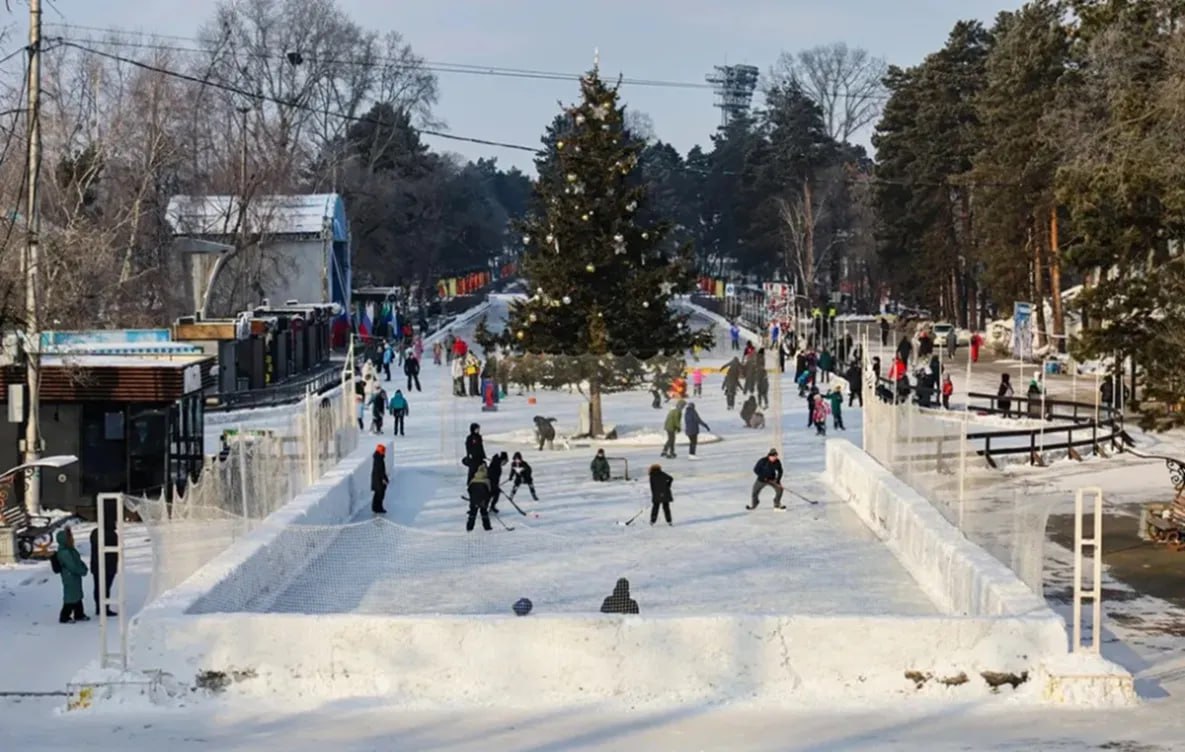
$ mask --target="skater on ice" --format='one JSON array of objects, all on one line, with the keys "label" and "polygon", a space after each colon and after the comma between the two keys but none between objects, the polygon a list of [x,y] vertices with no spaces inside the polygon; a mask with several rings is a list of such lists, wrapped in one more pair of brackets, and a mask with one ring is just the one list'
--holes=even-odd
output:
[{"label": "skater on ice", "polygon": [[373,494],[372,503],[372,512],[376,514],[386,514],[384,503],[385,495],[389,480],[386,468],[385,455],[386,450],[385,444],[378,444],[372,457],[371,488]]},{"label": "skater on ice", "polygon": [[689,458],[696,459],[696,451],[701,427],[706,431],[711,431],[710,427],[701,419],[696,408],[694,403],[688,403],[684,411],[683,418],[684,432],[687,436],[689,440]]},{"label": "skater on ice", "polygon": [[450,373],[453,384],[453,392],[454,396],[465,396],[464,377],[464,365],[460,358],[454,358],[450,360]]},{"label": "skater on ice", "polygon": [[735,357],[727,364],[724,370],[725,375],[722,387],[726,397],[727,409],[731,410],[735,408],[735,402],[740,381],[742,366],[740,360]]},{"label": "skater on ice", "polygon": [[377,388],[372,394],[371,402],[372,414],[372,431],[376,434],[382,434],[384,413],[386,412],[387,406],[386,392],[381,388]]},{"label": "skater on ice", "polygon": [[590,465],[593,481],[600,482],[605,482],[610,480],[611,472],[610,466],[603,449],[598,449],[597,452]]},{"label": "skater on ice", "polygon": [[409,406],[407,400],[402,394],[401,390],[396,389],[388,404],[389,411],[393,419],[393,435],[404,435],[404,421],[409,412]]},{"label": "skater on ice", "polygon": [[664,422],[664,429],[667,438],[661,453],[661,457],[674,459],[676,457],[675,450],[675,442],[676,436],[682,429],[681,422],[682,418],[682,414],[685,404],[683,400],[679,400],[673,408],[668,413]]},{"label": "skater on ice", "polygon": [[546,442],[548,449],[554,449],[554,441],[556,434],[553,423],[557,419],[540,416],[535,416],[533,420],[535,427],[536,438],[538,445],[538,451],[542,451]]},{"label": "skater on ice", "polygon": [[830,411],[827,400],[820,394],[815,394],[811,415],[816,431],[816,435],[821,436],[826,436],[826,419]]},{"label": "skater on ice", "polygon": [[486,460],[486,455],[483,441],[480,431],[480,426],[477,422],[470,425],[470,432],[465,442],[466,457],[461,462],[467,466],[468,470],[467,482],[472,479],[478,465]]},{"label": "skater on ice", "polygon": [[492,513],[498,514],[497,505],[500,493],[500,482],[504,466],[509,459],[506,451],[493,453],[488,465],[487,472],[490,490],[489,492],[490,500],[489,508]]},{"label": "skater on ice", "polygon": [[509,497],[512,501],[520,486],[525,484],[528,488],[534,501],[539,501],[533,482],[532,468],[522,457],[521,452],[515,452],[512,458],[511,469],[509,479],[513,484]]},{"label": "skater on ice", "polygon": [[694,396],[702,396],[702,391],[704,379],[704,372],[702,367],[697,366],[692,372],[692,376],[693,392]]},{"label": "skater on ice", "polygon": [[767,456],[762,458],[755,464],[754,471],[756,477],[751,494],[751,503],[745,508],[751,510],[756,509],[759,503],[761,491],[767,486],[775,488],[774,509],[784,509],[781,502],[784,489],[780,482],[783,476],[783,469],[776,448],[771,448]]},{"label": "skater on ice", "polygon": [[670,507],[672,500],[671,487],[674,479],[662,470],[661,465],[655,464],[649,467],[649,481],[651,493],[651,506],[650,523],[652,527],[657,521],[660,507],[664,515],[666,521],[669,526],[673,525]]},{"label": "skater on ice", "polygon": [[599,612],[606,614],[639,614],[639,608],[637,602],[631,598],[629,581],[625,578],[618,578],[612,594],[604,599]]},{"label": "skater on ice", "polygon": [[487,466],[484,460],[477,463],[473,470],[473,474],[469,481],[467,486],[469,506],[466,527],[466,532],[471,532],[474,528],[477,516],[480,512],[483,529],[487,531],[493,531],[489,515],[490,511],[489,505],[491,494],[491,489]]}]

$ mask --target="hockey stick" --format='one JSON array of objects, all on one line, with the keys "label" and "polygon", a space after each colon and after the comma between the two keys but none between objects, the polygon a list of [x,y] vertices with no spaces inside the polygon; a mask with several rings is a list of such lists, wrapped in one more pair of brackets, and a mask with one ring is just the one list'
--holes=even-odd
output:
[{"label": "hockey stick", "polygon": [[640,516],[641,516],[646,509],[646,506],[643,506],[639,511],[628,520],[623,523],[619,521],[616,523],[620,526],[629,526]]},{"label": "hockey stick", "polygon": [[514,531],[515,527],[509,525],[503,521],[499,515],[496,514],[492,516],[498,521],[506,531]]},{"label": "hockey stick", "polygon": [[505,497],[508,502],[524,517],[529,516],[513,499],[513,498],[502,489],[500,487],[499,491],[501,495]]}]

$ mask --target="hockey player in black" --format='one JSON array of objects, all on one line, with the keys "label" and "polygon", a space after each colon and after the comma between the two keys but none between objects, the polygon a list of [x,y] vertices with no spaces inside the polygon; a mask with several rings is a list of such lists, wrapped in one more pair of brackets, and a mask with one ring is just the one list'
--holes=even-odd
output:
[{"label": "hockey player in black", "polygon": [[483,440],[480,434],[480,425],[473,422],[470,426],[470,432],[465,441],[465,447],[466,455],[462,463],[468,467],[467,483],[472,480],[478,466],[482,462],[486,460],[486,455]]},{"label": "hockey player in black", "polygon": [[480,513],[483,529],[487,531],[492,530],[489,514],[489,503],[491,492],[491,487],[487,467],[484,461],[473,463],[473,474],[468,483],[468,492],[469,506],[466,526],[466,530],[471,532],[474,528],[477,515]]},{"label": "hockey player in black", "polygon": [[774,509],[784,509],[781,502],[784,489],[781,484],[783,469],[776,449],[771,449],[768,454],[757,462],[754,468],[754,472],[757,477],[752,488],[751,497],[751,504],[745,508],[752,511],[759,505],[759,493],[767,486],[772,486],[775,490]]},{"label": "hockey player in black", "polygon": [[503,451],[494,454],[489,462],[487,472],[490,489],[490,503],[489,508],[491,513],[498,514],[497,504],[500,494],[500,482],[504,465],[509,459],[507,453]]},{"label": "hockey player in black", "polygon": [[515,452],[512,459],[511,467],[511,471],[508,478],[513,484],[509,497],[512,501],[520,486],[521,485],[526,485],[530,492],[533,500],[538,501],[538,497],[533,484],[533,478],[531,466],[523,459],[520,452]]}]

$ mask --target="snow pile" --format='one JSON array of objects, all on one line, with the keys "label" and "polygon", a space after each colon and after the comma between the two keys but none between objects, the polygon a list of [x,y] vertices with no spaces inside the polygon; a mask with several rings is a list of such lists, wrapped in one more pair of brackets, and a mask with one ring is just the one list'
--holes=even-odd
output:
[{"label": "snow pile", "polygon": [[211,677],[232,677],[217,687],[229,695],[297,703],[376,697],[403,710],[450,708],[522,708],[593,706],[621,709],[684,707],[687,703],[732,704],[785,708],[788,704],[820,707],[886,705],[928,699],[1007,699],[1040,703],[1043,694],[1034,682],[1024,619],[972,620],[947,617],[779,616],[620,617],[599,615],[448,617],[396,617],[367,615],[211,614],[173,619],[160,634],[162,669],[179,681],[203,688]]},{"label": "snow pile", "polygon": [[1013,572],[985,551],[969,541],[938,512],[927,500],[860,449],[846,441],[830,440],[827,444],[827,478],[831,484],[875,533],[882,538],[937,606],[947,614],[973,616],[1026,616],[1043,626],[1056,628],[1059,643],[1065,643],[1063,622]]}]

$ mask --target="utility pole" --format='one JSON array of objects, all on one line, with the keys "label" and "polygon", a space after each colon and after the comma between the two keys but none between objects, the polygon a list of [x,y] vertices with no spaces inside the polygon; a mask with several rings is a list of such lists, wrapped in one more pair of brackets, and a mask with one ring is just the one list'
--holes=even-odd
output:
[{"label": "utility pole", "polygon": [[[26,240],[22,261],[25,282],[26,324],[26,395],[27,411],[24,445],[24,463],[29,464],[39,460],[42,447],[39,422],[40,337],[39,328],[39,267],[40,221],[39,178],[41,158],[40,95],[41,25],[42,21],[41,0],[30,0],[28,87],[27,197]],[[40,470],[34,469],[26,474],[25,503],[30,516],[40,514]]]}]

